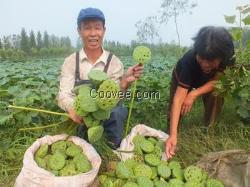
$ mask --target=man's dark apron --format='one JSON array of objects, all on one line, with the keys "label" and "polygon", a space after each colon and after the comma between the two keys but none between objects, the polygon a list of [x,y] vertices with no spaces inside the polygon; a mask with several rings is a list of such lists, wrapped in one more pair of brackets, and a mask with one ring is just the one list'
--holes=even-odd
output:
[{"label": "man's dark apron", "polygon": [[[75,87],[81,85],[86,84],[90,84],[90,80],[81,80],[80,78],[79,63],[79,51],[77,51],[76,54],[76,61],[75,76],[75,85],[74,85]],[[103,71],[104,71],[106,74],[109,67],[113,54],[111,53],[109,53],[109,54],[106,65],[105,66]]]}]

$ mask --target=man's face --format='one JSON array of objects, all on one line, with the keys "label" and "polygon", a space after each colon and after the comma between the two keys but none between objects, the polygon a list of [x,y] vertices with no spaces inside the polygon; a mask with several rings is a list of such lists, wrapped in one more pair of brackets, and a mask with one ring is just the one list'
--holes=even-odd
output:
[{"label": "man's face", "polygon": [[213,70],[218,69],[219,66],[221,62],[222,61],[218,58],[216,58],[212,60],[209,60],[201,58],[198,54],[196,57],[197,61],[199,64],[201,68],[204,73],[209,73]]},{"label": "man's face", "polygon": [[102,47],[102,43],[105,32],[105,28],[102,21],[101,20],[93,19],[89,19],[82,22],[80,28],[78,28],[78,32],[84,44],[84,47],[89,50],[98,49]]}]

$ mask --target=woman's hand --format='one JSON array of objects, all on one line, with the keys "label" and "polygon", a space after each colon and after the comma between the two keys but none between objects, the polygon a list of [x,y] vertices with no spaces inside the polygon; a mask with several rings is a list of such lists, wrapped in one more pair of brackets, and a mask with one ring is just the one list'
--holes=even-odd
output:
[{"label": "woman's hand", "polygon": [[181,115],[185,115],[186,113],[190,112],[194,102],[197,96],[196,95],[195,90],[190,92],[189,92],[185,98],[183,103],[182,106],[181,111]]},{"label": "woman's hand", "polygon": [[172,137],[171,134],[167,140],[166,139],[165,147],[165,151],[167,158],[167,159],[171,159],[175,154],[177,142],[177,135],[173,135]]}]

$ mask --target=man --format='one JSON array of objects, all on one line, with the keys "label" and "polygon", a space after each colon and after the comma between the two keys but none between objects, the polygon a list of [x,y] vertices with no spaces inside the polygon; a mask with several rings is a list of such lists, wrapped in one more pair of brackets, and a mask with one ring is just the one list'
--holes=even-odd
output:
[{"label": "man", "polygon": [[[72,89],[76,86],[83,84],[89,83],[88,74],[92,69],[101,70],[107,73],[109,77],[120,85],[120,89],[124,91],[128,88],[130,84],[139,78],[144,68],[138,64],[132,67],[129,67],[126,73],[124,75],[124,68],[119,58],[102,48],[103,39],[105,32],[105,18],[103,13],[101,10],[94,8],[81,9],[77,19],[77,29],[83,43],[83,48],[78,52],[72,54],[66,58],[62,67],[60,82],[60,86],[58,98],[58,104],[63,110],[67,111],[71,119],[78,124],[84,124],[84,120],[77,115],[73,107],[73,100],[75,95],[72,93]],[[118,147],[121,141],[123,132],[123,128],[127,115],[127,110],[120,105],[112,110],[110,119],[104,122],[103,124],[108,140],[113,144],[114,148]],[[78,127],[78,133],[80,137],[83,130],[86,131],[86,127],[82,125]]]},{"label": "man", "polygon": [[209,26],[201,28],[194,40],[194,47],[185,54],[178,62],[172,74],[172,78],[170,92],[170,107],[169,111],[170,123],[170,128],[169,137],[166,142],[166,155],[169,160],[175,153],[177,141],[177,129],[181,114],[184,115],[190,111],[195,100],[200,96],[202,96],[205,110],[204,119],[206,126],[211,125],[215,123],[216,118],[220,112],[223,104],[223,99],[212,94],[216,81],[220,72],[224,70],[226,66],[233,64],[234,47],[232,38],[225,28]]}]

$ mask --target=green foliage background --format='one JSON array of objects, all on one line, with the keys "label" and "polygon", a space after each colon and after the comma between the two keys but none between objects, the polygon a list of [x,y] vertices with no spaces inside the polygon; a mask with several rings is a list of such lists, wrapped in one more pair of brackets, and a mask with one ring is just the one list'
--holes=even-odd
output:
[{"label": "green foliage background", "polygon": [[[22,49],[18,48],[11,48],[7,42],[0,42],[0,186],[13,186],[14,181],[22,166],[23,155],[26,149],[38,138],[48,134],[57,134],[62,133],[75,134],[75,125],[64,116],[53,115],[42,113],[10,109],[7,105],[11,104],[48,110],[56,112],[62,112],[57,105],[56,97],[58,92],[60,69],[63,62],[62,56],[65,57],[76,49],[64,47],[56,47],[45,45],[43,47],[40,34],[38,41],[34,47],[34,41],[29,49],[25,50],[25,41]],[[209,152],[231,149],[250,149],[250,139],[249,112],[250,108],[249,87],[249,74],[250,44],[247,40],[249,31],[249,12],[245,11],[241,21],[244,24],[233,27],[231,31],[235,40],[236,52],[236,61],[235,66],[226,70],[220,81],[217,85],[217,94],[223,94],[226,101],[223,112],[220,117],[216,126],[212,129],[205,128],[202,122],[203,107],[200,99],[197,100],[190,114],[182,119],[179,131],[179,139],[178,150],[175,158],[182,162],[184,166],[190,165]],[[161,44],[157,45],[151,44],[153,58],[151,62],[145,65],[145,69],[144,74],[139,81],[137,85],[138,92],[159,92],[161,98],[157,99],[144,99],[136,98],[133,110],[131,129],[134,124],[143,123],[157,129],[166,131],[167,127],[166,112],[169,94],[169,83],[172,70],[177,60],[188,48],[181,48],[173,44]],[[105,48],[111,51],[120,57],[126,68],[134,63],[132,60],[132,50],[138,44],[135,42],[131,42],[131,46],[112,42],[105,42]],[[101,154],[110,157],[110,152],[107,153],[106,147],[102,147]],[[227,22],[234,24],[235,16],[226,17]],[[125,105],[128,106],[129,100],[124,100]],[[245,10],[238,8],[241,12]],[[33,128],[28,130],[25,128]]]}]

